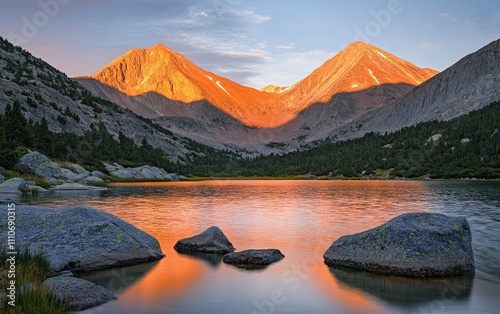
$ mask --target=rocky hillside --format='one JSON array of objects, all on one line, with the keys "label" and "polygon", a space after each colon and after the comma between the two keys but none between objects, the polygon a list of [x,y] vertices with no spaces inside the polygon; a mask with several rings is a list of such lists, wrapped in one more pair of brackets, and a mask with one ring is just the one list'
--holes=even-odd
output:
[{"label": "rocky hillside", "polygon": [[349,138],[356,137],[368,132],[390,132],[425,121],[438,120],[446,121],[484,107],[492,102],[500,99],[500,40],[498,40],[465,57],[452,66],[421,85],[415,88],[392,104],[368,113],[340,131],[330,134],[334,136],[339,133],[341,138]]},{"label": "rocky hillside", "polygon": [[45,62],[33,56],[19,47],[15,47],[4,39],[0,38],[0,114],[5,111],[6,106],[18,100],[25,117],[35,122],[40,122],[43,116],[46,120],[50,131],[60,133],[70,133],[81,135],[102,123],[113,137],[117,139],[120,132],[139,144],[145,139],[152,146],[163,150],[174,162],[190,153],[189,142],[155,125],[149,120],[139,116],[110,102],[93,96],[79,84]]}]

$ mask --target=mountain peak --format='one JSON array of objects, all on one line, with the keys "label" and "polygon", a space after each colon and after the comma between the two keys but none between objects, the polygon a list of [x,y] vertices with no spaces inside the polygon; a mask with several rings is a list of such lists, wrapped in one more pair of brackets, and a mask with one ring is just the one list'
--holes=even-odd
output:
[{"label": "mountain peak", "polygon": [[265,128],[277,127],[295,118],[299,112],[315,103],[328,103],[335,95],[343,93],[356,93],[384,85],[404,85],[406,89],[420,84],[437,73],[421,69],[374,46],[361,42],[354,42],[301,81],[289,87],[269,86],[259,91],[250,87],[246,87],[200,68],[178,53],[160,43],[152,47],[144,49],[135,49],[120,57],[94,75],[93,78],[130,96],[137,96],[149,93],[161,94],[170,100],[178,101],[187,104],[200,101],[206,101],[249,126]]},{"label": "mountain peak", "polygon": [[370,44],[363,42],[359,41],[355,41],[347,46],[341,53],[358,54],[374,52],[380,51],[380,49]]}]

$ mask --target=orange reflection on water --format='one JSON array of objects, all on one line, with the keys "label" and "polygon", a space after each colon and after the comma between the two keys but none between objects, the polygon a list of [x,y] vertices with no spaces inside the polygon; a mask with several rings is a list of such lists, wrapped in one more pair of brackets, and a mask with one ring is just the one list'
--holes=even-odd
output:
[{"label": "orange reflection on water", "polygon": [[148,306],[153,305],[158,302],[162,302],[166,299],[176,297],[196,284],[203,274],[204,268],[200,262],[192,259],[182,257],[174,253],[170,253],[165,259],[161,261],[155,269],[147,274],[138,282],[119,297],[127,304],[136,306],[138,302]]},{"label": "orange reflection on water", "polygon": [[[159,241],[166,256],[159,264],[120,296],[120,303],[131,305],[143,304],[149,306],[166,302],[165,300],[189,295],[190,291],[202,282],[209,270],[220,276],[235,276],[234,270],[224,264],[210,269],[204,261],[177,254],[172,248],[177,240],[194,235],[213,225],[219,226],[238,250],[253,248],[278,248],[286,255],[285,260],[264,270],[267,277],[281,279],[283,273],[305,263],[314,264],[304,285],[321,291],[327,299],[351,313],[382,312],[382,307],[371,295],[338,281],[323,262],[322,255],[331,244],[342,235],[355,233],[377,226],[400,214],[411,211],[426,211],[427,205],[426,186],[420,182],[346,181],[339,182],[325,181],[213,181],[203,182],[112,184],[115,189],[131,187],[148,190],[147,196],[139,192],[106,197],[103,202],[94,206],[112,213],[156,237]],[[225,290],[224,285],[209,288]],[[243,290],[245,277],[241,274],[242,285]]]}]

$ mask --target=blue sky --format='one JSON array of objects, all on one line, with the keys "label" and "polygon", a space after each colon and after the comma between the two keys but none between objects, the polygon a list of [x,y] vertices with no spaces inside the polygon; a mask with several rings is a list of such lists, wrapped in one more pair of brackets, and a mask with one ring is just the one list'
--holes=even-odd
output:
[{"label": "blue sky", "polygon": [[147,47],[162,43],[184,55],[202,68],[244,84],[259,88],[269,84],[284,86],[294,84],[355,40],[365,41],[422,67],[429,67],[442,71],[466,55],[475,51],[492,41],[500,38],[500,3],[496,0],[461,1],[457,0],[376,0],[344,1],[226,0],[24,0],[20,1],[3,1],[0,12],[0,36],[11,40],[71,76],[91,75],[117,57],[135,47]]}]

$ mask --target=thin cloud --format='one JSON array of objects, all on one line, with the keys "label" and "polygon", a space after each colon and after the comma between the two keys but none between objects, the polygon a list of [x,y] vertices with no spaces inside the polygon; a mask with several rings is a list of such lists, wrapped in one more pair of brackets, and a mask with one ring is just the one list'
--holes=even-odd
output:
[{"label": "thin cloud", "polygon": [[290,44],[283,45],[279,45],[275,47],[276,49],[285,50],[290,50],[295,48],[295,44],[294,43],[290,43]]}]

